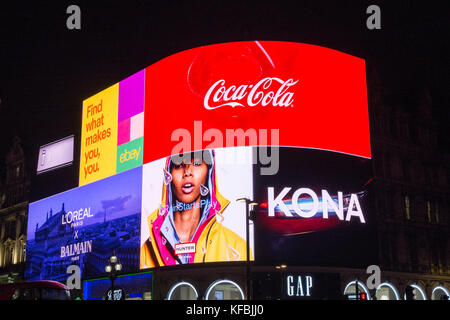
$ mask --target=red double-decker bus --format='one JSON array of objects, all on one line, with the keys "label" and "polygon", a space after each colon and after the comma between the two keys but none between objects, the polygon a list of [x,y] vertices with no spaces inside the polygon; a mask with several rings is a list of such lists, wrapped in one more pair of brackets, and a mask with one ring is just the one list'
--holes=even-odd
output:
[{"label": "red double-decker bus", "polygon": [[70,300],[71,298],[69,289],[63,284],[55,281],[42,280],[44,281],[35,281],[16,283],[0,284],[0,300]]}]

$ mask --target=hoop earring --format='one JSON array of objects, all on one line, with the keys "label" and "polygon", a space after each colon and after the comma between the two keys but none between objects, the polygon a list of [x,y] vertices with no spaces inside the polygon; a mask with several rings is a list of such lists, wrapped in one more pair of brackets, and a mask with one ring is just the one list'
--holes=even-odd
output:
[{"label": "hoop earring", "polygon": [[163,169],[164,171],[164,183],[165,185],[169,185],[171,183],[172,179],[172,175],[165,169]]},{"label": "hoop earring", "polygon": [[202,184],[200,184],[200,192],[202,196],[204,196],[208,195],[209,191],[209,189],[205,186]]}]

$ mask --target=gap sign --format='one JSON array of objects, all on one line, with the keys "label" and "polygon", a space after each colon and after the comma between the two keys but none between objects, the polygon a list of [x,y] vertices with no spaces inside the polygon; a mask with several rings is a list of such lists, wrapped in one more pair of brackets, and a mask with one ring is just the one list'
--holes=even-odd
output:
[{"label": "gap sign", "polygon": [[300,275],[288,275],[286,278],[286,292],[287,296],[292,297],[311,297],[311,291],[313,287],[313,278],[309,275],[304,276]]},{"label": "gap sign", "polygon": [[289,274],[284,275],[282,279],[283,283],[283,299],[293,300],[294,299],[304,299],[308,300],[311,299],[316,300],[325,299],[341,299],[340,288],[340,280],[338,274],[312,273],[302,273]]}]

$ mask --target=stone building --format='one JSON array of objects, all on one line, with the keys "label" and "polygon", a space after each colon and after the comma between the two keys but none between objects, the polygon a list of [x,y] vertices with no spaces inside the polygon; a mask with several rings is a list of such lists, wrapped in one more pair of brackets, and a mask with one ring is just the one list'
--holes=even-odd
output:
[{"label": "stone building", "polygon": [[26,168],[25,157],[20,138],[14,137],[12,144],[7,154],[3,164],[6,168],[5,176],[0,178],[0,283],[11,282],[15,282],[22,280],[26,255],[26,235],[28,204],[28,197],[30,189],[30,180]]},{"label": "stone building", "polygon": [[[422,288],[428,300],[432,298],[434,288],[442,286],[448,289],[450,285],[449,226],[450,194],[450,155],[444,146],[440,145],[438,137],[438,127],[435,116],[432,112],[432,99],[429,90],[424,88],[410,95],[405,95],[399,99],[399,94],[394,95],[384,92],[382,87],[372,82],[373,87],[369,91],[369,104],[374,181],[374,191],[372,207],[376,212],[378,222],[377,224],[380,268],[384,279],[399,290],[402,299],[406,285],[414,284]],[[376,75],[369,78],[376,81]]]}]

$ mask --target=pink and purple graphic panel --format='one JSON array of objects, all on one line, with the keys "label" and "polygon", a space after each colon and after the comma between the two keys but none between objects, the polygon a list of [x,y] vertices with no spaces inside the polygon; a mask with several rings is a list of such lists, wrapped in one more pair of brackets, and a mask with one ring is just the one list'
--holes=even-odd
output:
[{"label": "pink and purple graphic panel", "polygon": [[143,119],[145,92],[145,70],[141,70],[141,71],[127,78],[119,83],[119,99],[118,122],[118,145],[124,144],[143,136],[143,132],[144,124]]}]

